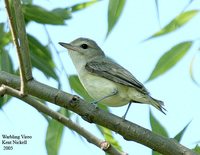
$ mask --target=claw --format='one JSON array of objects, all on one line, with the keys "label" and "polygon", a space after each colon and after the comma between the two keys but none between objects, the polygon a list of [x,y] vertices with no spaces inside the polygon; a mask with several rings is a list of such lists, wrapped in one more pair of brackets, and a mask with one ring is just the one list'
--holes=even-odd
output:
[{"label": "claw", "polygon": [[92,104],[96,107],[95,108],[99,107],[96,105],[98,105],[98,101],[93,101],[89,103]]}]

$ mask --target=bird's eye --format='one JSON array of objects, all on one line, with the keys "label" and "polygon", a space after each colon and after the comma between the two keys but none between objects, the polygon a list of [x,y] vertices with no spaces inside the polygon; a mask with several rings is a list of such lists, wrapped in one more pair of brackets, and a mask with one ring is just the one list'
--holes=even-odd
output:
[{"label": "bird's eye", "polygon": [[88,48],[88,45],[87,44],[83,44],[82,43],[81,48],[86,49]]}]

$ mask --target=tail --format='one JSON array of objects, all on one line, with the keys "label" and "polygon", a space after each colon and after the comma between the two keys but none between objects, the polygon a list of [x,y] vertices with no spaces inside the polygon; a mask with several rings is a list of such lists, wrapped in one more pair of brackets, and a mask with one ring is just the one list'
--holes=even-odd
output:
[{"label": "tail", "polygon": [[158,100],[153,98],[149,96],[150,98],[150,104],[160,111],[164,114],[166,115],[166,113],[164,112],[168,111],[163,107],[164,105],[163,101]]}]

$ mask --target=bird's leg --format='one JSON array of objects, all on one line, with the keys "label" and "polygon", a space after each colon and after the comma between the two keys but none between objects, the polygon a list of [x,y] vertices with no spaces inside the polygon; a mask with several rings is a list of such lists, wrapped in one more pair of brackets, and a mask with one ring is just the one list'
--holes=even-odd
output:
[{"label": "bird's leg", "polygon": [[96,105],[101,101],[109,97],[116,95],[118,92],[117,88],[116,90],[115,88],[112,93],[101,98],[95,101],[91,102],[91,104],[95,104]]},{"label": "bird's leg", "polygon": [[130,108],[131,104],[131,102],[129,102],[128,106],[125,113],[122,117],[124,119],[125,119],[128,112]]}]

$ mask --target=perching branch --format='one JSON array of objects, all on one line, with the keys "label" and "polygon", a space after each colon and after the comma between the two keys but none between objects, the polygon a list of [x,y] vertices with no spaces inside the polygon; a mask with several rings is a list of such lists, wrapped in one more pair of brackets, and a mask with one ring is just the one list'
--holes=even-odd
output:
[{"label": "perching branch", "polygon": [[[5,0],[5,4],[9,20],[10,25],[10,29],[12,36],[15,47],[16,45],[17,56],[18,54],[19,65],[20,77],[21,81],[20,90],[21,94],[25,94],[26,90],[26,82],[33,78],[32,77],[31,63],[30,59],[29,52],[28,42],[25,29],[25,25],[24,18],[21,7],[21,3],[20,0],[14,0],[11,4],[9,0]],[[14,8],[13,11],[15,12],[10,11],[13,9],[10,8]]]},{"label": "perching branch", "polygon": [[52,110],[45,105],[33,98],[29,95],[23,96],[21,96],[20,91],[4,85],[3,84],[0,88],[0,95],[2,95],[7,94],[15,97],[27,103],[32,106],[39,111],[49,116],[58,121],[67,127],[73,130],[85,138],[86,138],[87,141],[95,145],[111,155],[125,155],[125,153],[120,152],[117,150],[111,145],[109,143],[98,138],[82,127],[75,123],[73,121],[61,114]]},{"label": "perching branch", "polygon": [[[33,80],[27,83],[27,93],[31,95],[50,102],[62,107],[66,108],[80,115],[86,120],[91,123],[95,123],[103,126],[122,135],[126,140],[133,141],[140,143],[160,153],[167,155],[175,154],[176,155],[195,155],[196,153],[182,145],[176,142],[175,140],[164,137],[152,132],[151,131],[129,121],[123,119],[110,113],[104,111],[95,107],[94,105],[88,104],[83,100],[77,97],[59,90],[43,84]],[[20,84],[20,81],[18,77],[8,73],[0,71],[0,85],[4,84],[13,88],[18,88]]]}]

